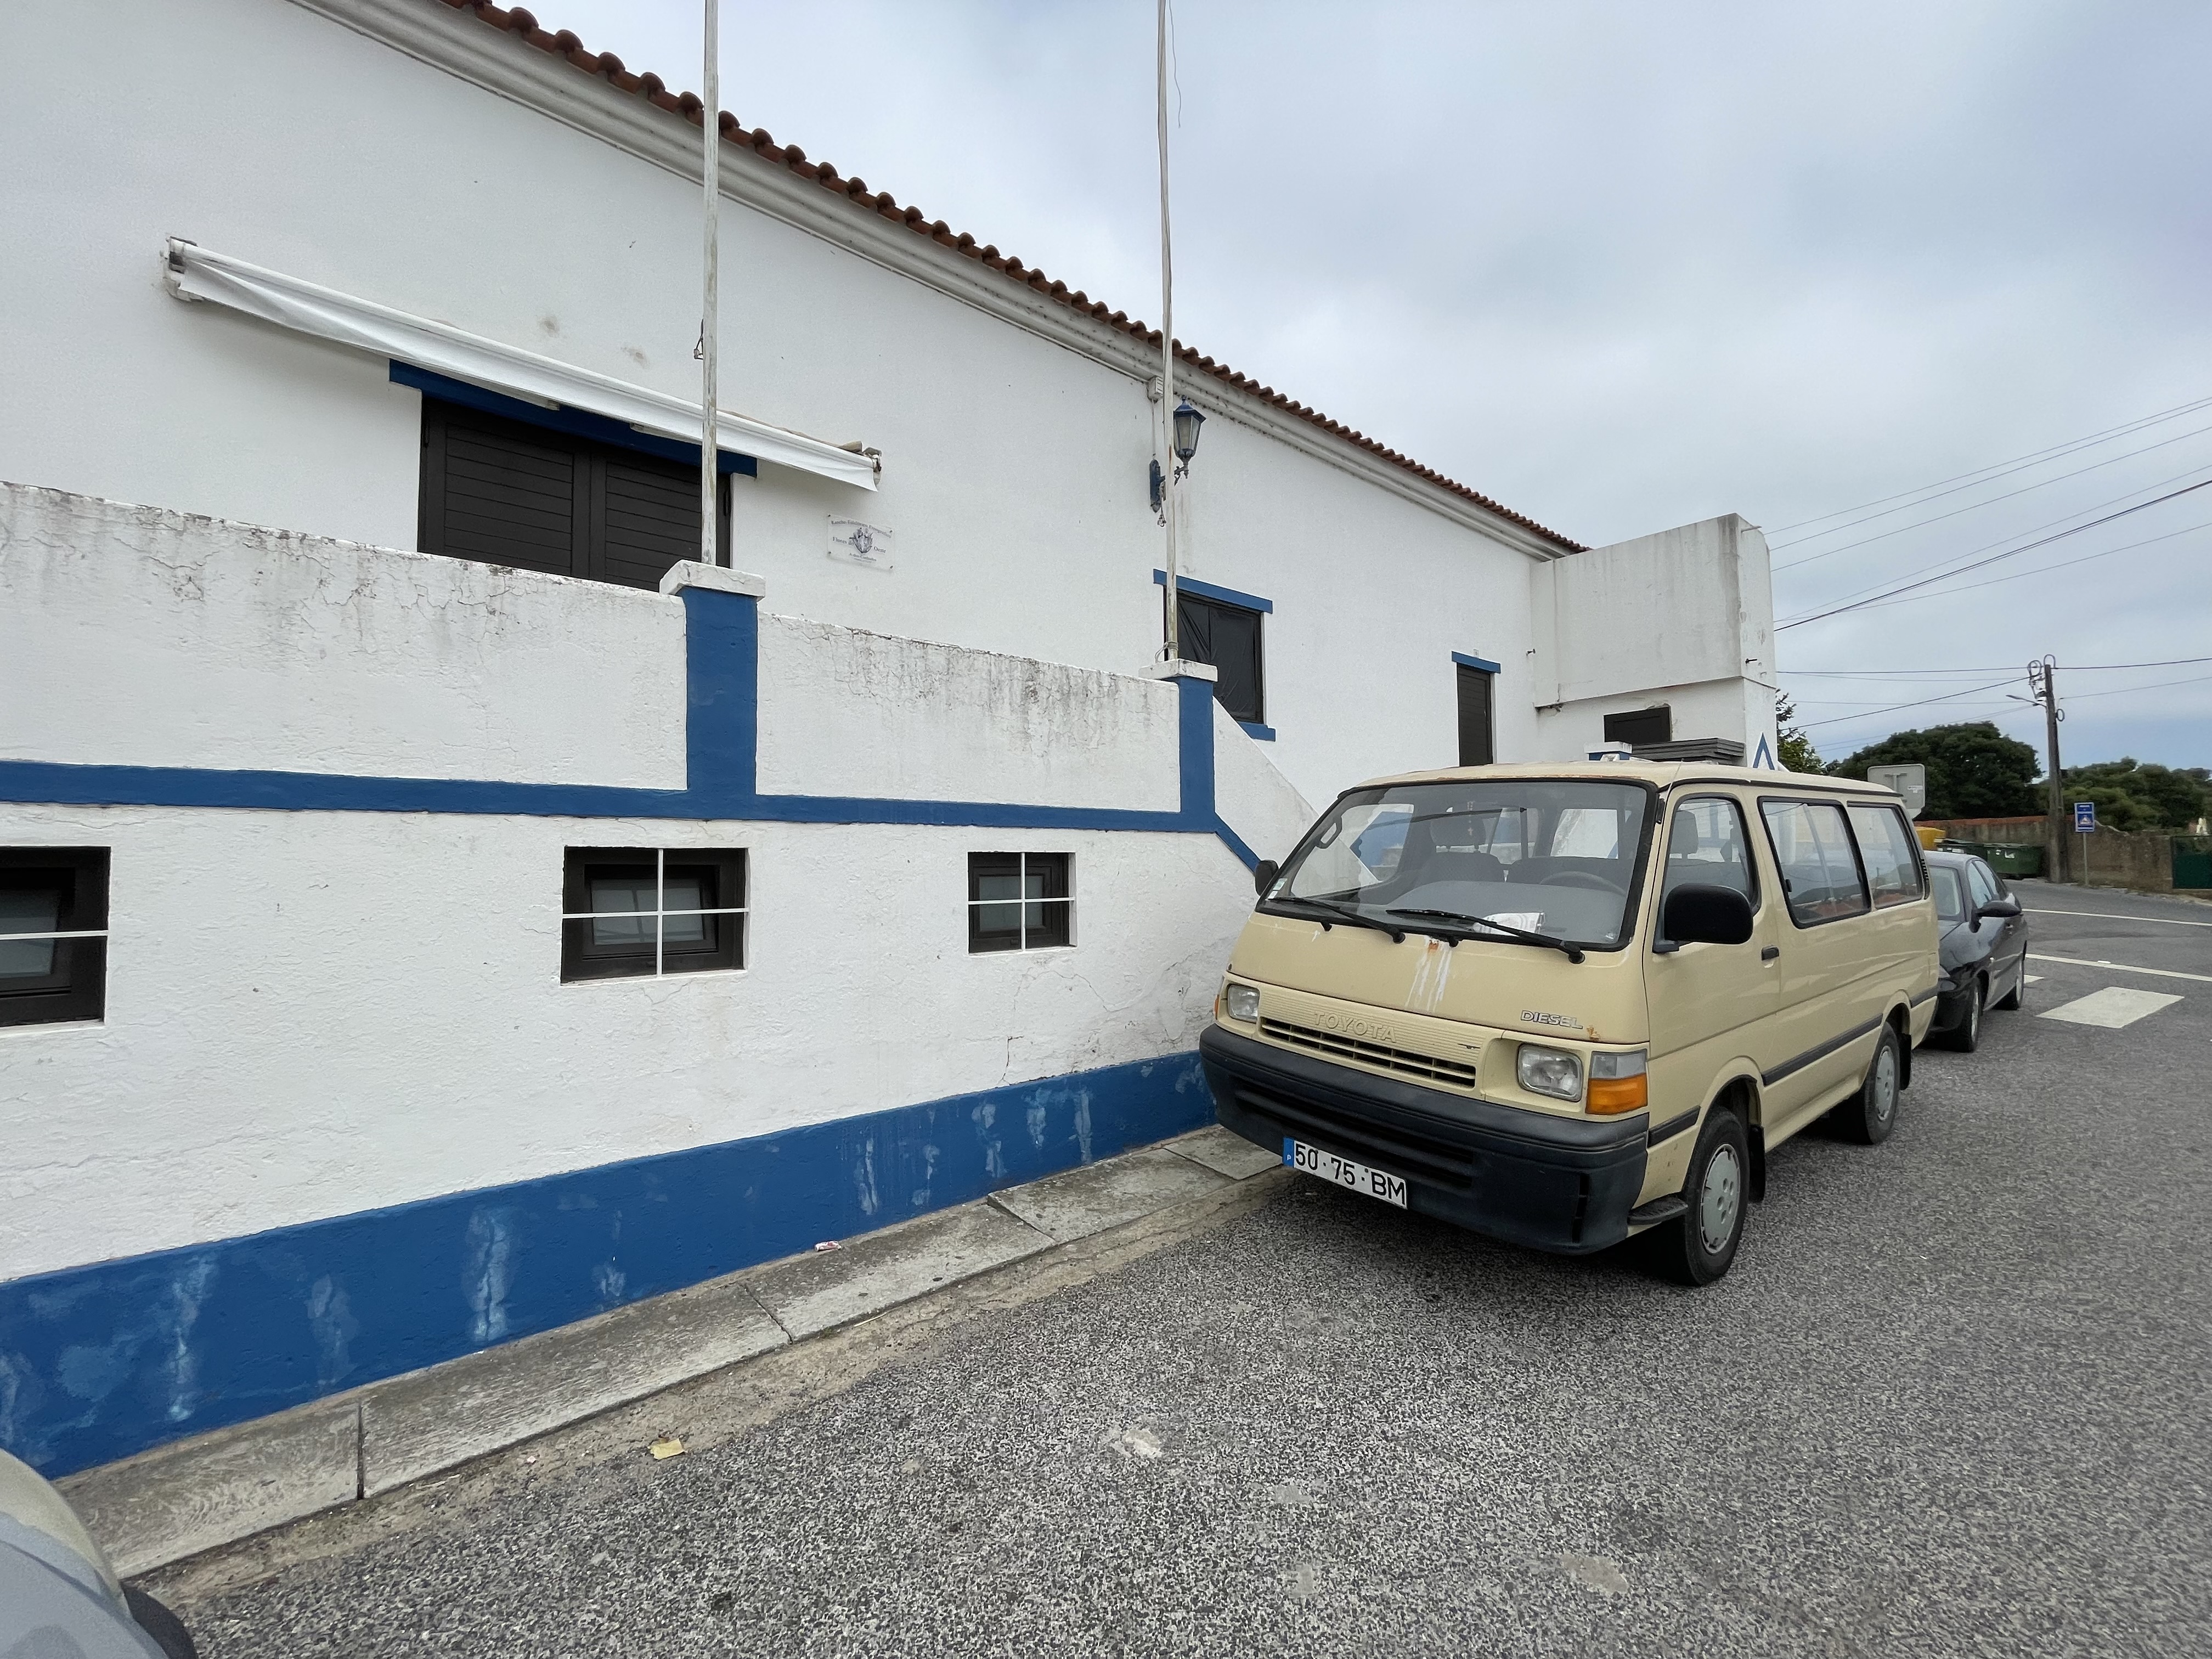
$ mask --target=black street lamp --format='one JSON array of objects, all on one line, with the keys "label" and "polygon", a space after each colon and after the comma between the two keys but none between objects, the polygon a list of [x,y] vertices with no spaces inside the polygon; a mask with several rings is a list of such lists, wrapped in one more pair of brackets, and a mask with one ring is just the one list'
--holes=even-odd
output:
[{"label": "black street lamp", "polygon": [[1177,475],[1185,477],[1199,442],[1200,430],[1206,418],[1202,412],[1186,399],[1179,403],[1172,416],[1174,451],[1179,463]]}]

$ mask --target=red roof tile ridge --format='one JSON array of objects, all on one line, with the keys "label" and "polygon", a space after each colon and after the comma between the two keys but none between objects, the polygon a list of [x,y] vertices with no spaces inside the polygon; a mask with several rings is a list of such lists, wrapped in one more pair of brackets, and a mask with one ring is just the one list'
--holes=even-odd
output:
[{"label": "red roof tile ridge", "polygon": [[[1137,339],[1158,346],[1160,331],[1058,281],[963,232],[957,233],[911,204],[902,208],[887,193],[872,193],[860,178],[842,178],[831,162],[810,161],[798,145],[779,145],[764,129],[745,130],[729,112],[719,112],[718,128],[724,141],[749,148],[762,159],[817,182],[878,213]],[[471,13],[481,21],[540,49],[684,119],[701,122],[704,101],[692,92],[672,93],[655,73],[632,74],[612,53],[592,53],[568,30],[548,32],[526,8],[502,8],[487,0],[427,0],[430,3]],[[1569,551],[1587,550],[1582,544],[1243,374],[1177,341],[1178,361],[1353,444]]]}]

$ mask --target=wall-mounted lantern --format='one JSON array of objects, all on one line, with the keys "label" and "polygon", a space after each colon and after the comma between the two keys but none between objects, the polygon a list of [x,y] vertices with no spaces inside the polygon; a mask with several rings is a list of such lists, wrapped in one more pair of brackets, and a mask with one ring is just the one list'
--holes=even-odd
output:
[{"label": "wall-mounted lantern", "polygon": [[1200,430],[1206,418],[1202,412],[1186,399],[1179,403],[1173,414],[1173,447],[1179,462],[1177,477],[1186,476],[1199,442]]}]

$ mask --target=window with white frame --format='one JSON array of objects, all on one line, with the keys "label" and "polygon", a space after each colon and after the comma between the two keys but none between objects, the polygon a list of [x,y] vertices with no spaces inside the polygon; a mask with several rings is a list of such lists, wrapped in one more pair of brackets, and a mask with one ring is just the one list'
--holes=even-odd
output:
[{"label": "window with white frame", "polygon": [[671,975],[744,968],[745,963],[746,856],[743,849],[570,848],[567,849],[564,869],[561,974],[562,981]]},{"label": "window with white frame", "polygon": [[100,1020],[104,1015],[105,973],[108,921],[109,850],[103,848],[0,848],[0,1027],[35,1024]]},{"label": "window with white frame", "polygon": [[1063,853],[971,853],[969,856],[969,947],[971,953],[1063,947],[1073,944],[1070,855]]}]

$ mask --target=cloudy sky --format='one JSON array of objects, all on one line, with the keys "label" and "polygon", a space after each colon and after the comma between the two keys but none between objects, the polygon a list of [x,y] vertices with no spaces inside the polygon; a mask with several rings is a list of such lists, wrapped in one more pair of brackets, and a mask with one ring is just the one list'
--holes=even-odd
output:
[{"label": "cloudy sky", "polygon": [[[1182,0],[1176,11],[1176,333],[1185,341],[1581,540],[1599,544],[1734,510],[1765,527],[1776,550],[1778,619],[1784,623],[2076,526],[2212,476],[2212,6],[2191,3],[1659,3],[1334,4]],[[1152,9],[1146,0],[1012,3],[850,0],[832,9],[723,0],[722,104],[741,118],[1137,316],[1158,316]],[[2137,665],[2212,655],[2212,487],[1877,605],[1784,629],[1784,683],[1830,757],[1907,726],[1987,717],[2041,745],[2040,714],[2005,700],[2031,656],[2059,659],[2069,763],[2119,757],[2212,766],[2212,661],[2071,672],[2064,665]],[[696,0],[543,0],[540,18],[680,87],[698,85]]]}]

